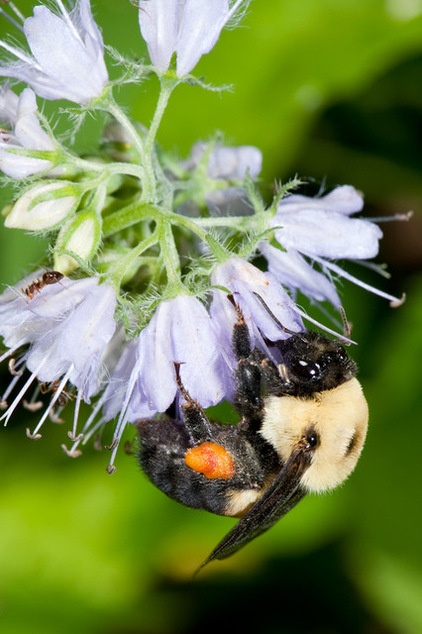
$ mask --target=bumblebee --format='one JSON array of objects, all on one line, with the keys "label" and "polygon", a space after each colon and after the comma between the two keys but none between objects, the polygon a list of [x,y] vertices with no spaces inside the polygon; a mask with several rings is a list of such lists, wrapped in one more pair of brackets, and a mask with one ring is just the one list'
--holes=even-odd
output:
[{"label": "bumblebee", "polygon": [[142,468],[154,485],[170,497],[190,507],[241,519],[219,543],[201,566],[213,560],[226,558],[271,527],[300,501],[308,493],[318,493],[335,488],[351,474],[362,450],[367,430],[368,407],[356,374],[357,368],[340,342],[310,331],[298,332],[271,344],[278,361],[270,358],[257,348],[252,349],[247,325],[239,308],[235,305],[237,317],[232,336],[232,344],[237,360],[235,405],[241,421],[233,426],[209,420],[203,408],[187,392],[180,379],[179,364],[175,363],[176,378],[183,402],[180,418],[167,416],[159,420],[143,419],[136,422],[140,440],[138,456]]}]

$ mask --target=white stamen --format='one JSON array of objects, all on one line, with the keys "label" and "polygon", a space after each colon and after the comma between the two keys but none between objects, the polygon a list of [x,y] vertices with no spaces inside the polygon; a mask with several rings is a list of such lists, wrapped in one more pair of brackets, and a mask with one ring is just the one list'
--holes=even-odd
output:
[{"label": "white stamen", "polygon": [[81,457],[79,456],[82,455],[82,451],[73,449],[75,448],[74,447],[73,445],[71,449],[68,449],[66,445],[62,443],[61,447],[68,457],[75,458]]},{"label": "white stamen", "polygon": [[6,402],[8,397],[13,390],[16,384],[19,380],[21,375],[15,375],[13,379],[10,382],[1,399],[2,402]]},{"label": "white stamen", "polygon": [[0,40],[0,47],[11,53],[20,60],[24,62],[32,67],[37,69],[40,72],[42,72],[41,66],[38,64],[34,58],[25,54],[25,52],[18,48],[8,44],[2,40]]},{"label": "white stamen", "polygon": [[18,350],[20,346],[16,346],[15,348],[7,350],[7,351],[3,353],[4,354],[0,356],[0,363],[1,363],[6,359],[11,356]]},{"label": "white stamen", "polygon": [[371,221],[375,223],[387,222],[396,221],[402,221],[407,222],[412,218],[414,214],[413,210],[409,210],[408,212],[401,214],[395,214],[387,216],[367,218],[365,216],[365,220]]},{"label": "white stamen", "polygon": [[83,41],[81,39],[80,35],[76,29],[74,24],[70,18],[68,12],[64,6],[61,0],[56,0],[57,4],[58,4],[64,19],[70,31],[74,34],[75,38],[76,39],[80,41],[82,45],[84,45]]},{"label": "white stamen", "polygon": [[77,436],[76,432],[77,428],[80,408],[82,397],[80,392],[78,392],[75,404],[73,421],[73,425],[72,430],[67,434],[72,442],[75,442],[83,438],[83,433],[81,433]]},{"label": "white stamen", "polygon": [[402,302],[403,300],[399,298],[395,297],[376,288],[364,282],[348,273],[343,269],[335,264],[326,260],[313,256],[313,259],[318,262],[323,266],[330,269],[336,273],[340,276],[348,280],[366,290],[370,292],[383,298],[388,300],[394,304],[399,305],[397,302]]},{"label": "white stamen", "polygon": [[330,334],[335,336],[335,338],[343,342],[348,345],[357,343],[348,337],[343,334],[339,333],[332,329],[319,322],[315,319],[311,317],[304,311],[298,308],[297,311],[303,318],[324,331]]},{"label": "white stamen", "polygon": [[9,361],[8,365],[10,374],[20,377],[23,373],[23,370],[18,370],[18,369],[24,362],[24,357],[22,357],[18,360],[15,359],[17,358],[12,357]]},{"label": "white stamen", "polygon": [[24,399],[22,403],[24,408],[27,410],[31,412],[35,412],[40,410],[43,406],[43,402],[41,401],[36,401],[31,399],[31,401],[27,401]]},{"label": "white stamen", "polygon": [[51,409],[49,411],[49,417],[50,421],[56,424],[62,424],[64,423],[64,419],[60,418],[60,414],[61,414],[63,408],[59,407],[57,410]]},{"label": "white stamen", "polygon": [[17,406],[20,402],[28,389],[33,382],[37,377],[37,375],[44,365],[46,361],[45,358],[31,375],[22,388],[6,412],[0,417],[0,421],[4,420],[4,426],[6,426],[9,420]]},{"label": "white stamen", "polygon": [[[0,14],[4,16],[14,27],[23,32],[23,28],[21,24],[5,11],[4,9],[0,8]],[[15,15],[19,18],[22,23],[24,22],[25,18],[13,2],[6,2]]]},{"label": "white stamen", "polygon": [[60,397],[61,393],[64,388],[73,369],[73,363],[63,377],[48,406],[40,420],[32,433],[32,437],[35,437],[39,435],[38,433],[45,421],[49,416],[54,407],[55,404]]},{"label": "white stamen", "polygon": [[115,471],[114,461],[120,442],[122,436],[128,422],[128,421],[121,417],[119,417],[119,420],[116,426],[111,447],[112,451],[108,467],[107,468],[107,472],[111,474]]},{"label": "white stamen", "polygon": [[[106,423],[103,417],[98,420],[96,424],[91,427],[92,423],[101,409],[104,401],[103,395],[97,402],[94,407],[80,434],[76,437],[70,450],[68,450],[66,446],[62,445],[63,450],[71,457],[76,457],[75,454],[79,456],[82,452],[75,450],[81,442],[84,446],[87,442],[98,429]],[[73,428],[76,430],[76,427]]]}]

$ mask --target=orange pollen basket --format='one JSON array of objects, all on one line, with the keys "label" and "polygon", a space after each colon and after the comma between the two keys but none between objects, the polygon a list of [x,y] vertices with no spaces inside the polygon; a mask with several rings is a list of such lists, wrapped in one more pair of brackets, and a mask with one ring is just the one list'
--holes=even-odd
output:
[{"label": "orange pollen basket", "polygon": [[234,476],[235,470],[233,459],[226,449],[220,445],[212,442],[205,442],[200,445],[190,449],[186,452],[185,459],[186,465],[195,471],[201,473],[208,479],[217,479],[215,478],[229,479]]}]

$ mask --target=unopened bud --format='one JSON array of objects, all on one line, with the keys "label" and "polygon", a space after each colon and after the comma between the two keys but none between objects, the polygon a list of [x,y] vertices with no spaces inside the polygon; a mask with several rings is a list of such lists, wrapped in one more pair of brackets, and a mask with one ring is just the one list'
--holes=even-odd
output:
[{"label": "unopened bud", "polygon": [[55,182],[42,183],[35,186],[26,191],[15,203],[12,207],[5,220],[5,226],[9,228],[23,229],[33,231],[40,231],[53,228],[59,223],[63,221],[72,211],[76,210],[79,200],[79,196],[75,186],[71,183]]},{"label": "unopened bud", "polygon": [[[62,271],[66,274],[78,268],[80,260],[88,262],[93,258],[101,242],[101,221],[93,209],[89,209],[70,219],[61,230],[58,237],[55,250],[54,265],[55,269]],[[73,253],[75,257],[69,255]]]}]

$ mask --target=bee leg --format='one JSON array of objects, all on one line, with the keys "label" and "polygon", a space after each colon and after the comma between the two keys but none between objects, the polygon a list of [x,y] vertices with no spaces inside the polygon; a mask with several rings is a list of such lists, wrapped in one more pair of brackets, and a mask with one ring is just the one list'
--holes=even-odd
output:
[{"label": "bee leg", "polygon": [[183,414],[184,425],[189,436],[192,444],[208,441],[212,440],[212,430],[205,412],[198,402],[192,398],[182,383],[180,375],[180,363],[174,362],[177,386],[181,395],[185,402],[181,407]]},{"label": "bee leg", "polygon": [[232,295],[228,295],[228,299],[232,304],[236,312],[237,320],[233,327],[232,342],[234,352],[238,360],[246,359],[250,356],[252,351],[249,331],[242,312],[240,308],[236,303]]},{"label": "bee leg", "polygon": [[243,418],[252,422],[260,420],[263,404],[261,393],[262,389],[261,380],[262,375],[261,370],[261,358],[265,357],[257,350],[252,350],[249,331],[242,312],[238,305],[234,301],[233,296],[229,295],[229,299],[235,308],[237,316],[237,320],[233,328],[232,341],[233,349],[238,361],[238,365],[236,371],[236,391],[235,404],[237,409]]}]

